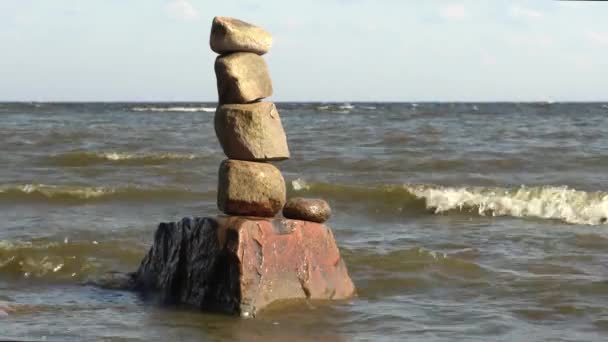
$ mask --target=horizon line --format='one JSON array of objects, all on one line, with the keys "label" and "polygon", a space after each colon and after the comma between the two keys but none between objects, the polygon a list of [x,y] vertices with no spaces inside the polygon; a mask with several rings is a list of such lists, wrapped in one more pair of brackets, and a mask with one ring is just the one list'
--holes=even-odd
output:
[{"label": "horizon line", "polygon": [[[557,100],[552,99],[548,100],[380,100],[362,101],[358,100],[354,101],[350,100],[294,100],[268,101],[266,102],[281,103],[352,103],[384,103],[388,104],[411,103],[502,103],[591,103],[608,103],[608,99],[592,100]],[[192,100],[0,100],[0,104],[17,104],[40,103],[54,104],[103,103],[111,104],[126,103],[138,104],[153,103],[191,103],[214,104],[218,104],[218,101]]]}]

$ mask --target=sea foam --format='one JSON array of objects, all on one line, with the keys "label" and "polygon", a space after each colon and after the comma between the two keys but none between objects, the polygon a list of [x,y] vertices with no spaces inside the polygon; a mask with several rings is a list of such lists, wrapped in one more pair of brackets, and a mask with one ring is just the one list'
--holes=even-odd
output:
[{"label": "sea foam", "polygon": [[213,194],[213,191],[201,192],[193,191],[187,188],[176,188],[164,187],[154,188],[138,186],[109,187],[76,186],[60,185],[38,184],[6,184],[0,186],[0,201],[25,202],[43,202],[61,204],[76,204],[85,203],[88,201],[133,201],[142,202],[160,200],[165,201],[186,200],[208,198]]},{"label": "sea foam", "polygon": [[86,166],[110,162],[133,165],[148,165],[163,164],[178,161],[187,161],[196,159],[202,156],[197,154],[187,153],[157,152],[152,152],[132,153],[112,151],[107,151],[103,152],[70,152],[47,157],[48,162],[54,165],[71,167],[74,166]]},{"label": "sea foam", "polygon": [[566,186],[543,186],[511,188],[493,187],[455,187],[427,184],[420,185],[406,184],[401,186],[393,185],[383,185],[370,187],[311,182],[301,179],[291,181],[292,191],[308,193],[313,196],[336,197],[339,201],[368,202],[373,206],[388,206],[403,212],[417,212],[421,210],[437,214],[447,214],[454,211],[484,216],[503,216],[560,220],[572,224],[596,225],[608,223],[608,192],[589,192],[573,189]]},{"label": "sea foam", "polygon": [[542,187],[529,187],[523,186],[516,189],[472,187],[411,186],[405,184],[405,189],[416,196],[425,200],[427,208],[432,209],[436,214],[454,210],[475,212],[480,215],[523,217],[529,217],[561,220],[569,223],[595,225],[605,223],[608,216],[608,194],[600,192],[591,193],[568,188],[567,186],[557,187],[546,186]]}]

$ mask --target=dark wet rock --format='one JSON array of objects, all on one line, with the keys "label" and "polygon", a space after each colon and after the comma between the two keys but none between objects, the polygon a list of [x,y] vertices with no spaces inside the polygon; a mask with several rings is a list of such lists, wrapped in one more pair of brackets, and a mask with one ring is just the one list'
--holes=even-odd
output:
[{"label": "dark wet rock", "polygon": [[269,74],[267,65],[263,58],[253,53],[238,52],[218,57],[215,63],[215,69],[219,99],[220,104],[241,104],[250,103],[273,95],[273,91],[272,82]]},{"label": "dark wet rock", "polygon": [[274,165],[266,163],[251,162],[228,159],[223,161],[220,166],[219,172],[218,191],[218,208],[223,212],[230,215],[257,216],[262,217],[273,217],[279,213],[285,202],[286,198],[286,188],[284,179],[280,171]]},{"label": "dark wet rock", "polygon": [[229,104],[221,105],[217,108],[214,121],[216,134],[225,154],[231,159],[251,161],[272,161],[288,159],[290,155],[285,132],[278,112],[275,105],[271,102],[259,102],[250,104]]},{"label": "dark wet rock", "polygon": [[205,310],[225,312],[248,317],[254,316],[270,304],[279,301],[303,299],[337,300],[351,297],[355,290],[330,229],[323,225],[310,222],[281,219],[260,219],[229,216],[222,216],[215,218],[184,219],[176,223],[162,223],[155,234],[154,244],[143,261],[135,277],[134,289],[167,305],[184,304]]},{"label": "dark wet rock", "polygon": [[134,286],[136,273],[132,273],[114,272],[108,272],[99,278],[95,279],[88,280],[82,284],[84,285],[93,286],[105,289],[114,290],[131,290]]},{"label": "dark wet rock", "polygon": [[213,20],[210,39],[210,46],[213,51],[219,54],[224,54],[232,52],[250,52],[262,55],[268,52],[272,44],[272,37],[268,32],[261,28],[246,22],[233,18],[217,16]]},{"label": "dark wet rock", "polygon": [[287,218],[322,223],[328,220],[331,215],[331,209],[329,205],[324,199],[320,199],[296,198],[292,198],[288,200],[283,209],[283,216]]}]

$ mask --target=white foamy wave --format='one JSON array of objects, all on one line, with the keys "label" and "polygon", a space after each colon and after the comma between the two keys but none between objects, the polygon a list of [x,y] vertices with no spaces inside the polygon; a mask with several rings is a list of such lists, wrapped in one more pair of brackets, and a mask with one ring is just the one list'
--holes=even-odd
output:
[{"label": "white foamy wave", "polygon": [[378,109],[374,106],[367,105],[355,105],[348,103],[341,104],[324,104],[316,107],[317,110],[340,114],[348,114],[352,111],[355,110],[372,111]]},{"label": "white foamy wave", "polygon": [[139,112],[215,112],[216,109],[213,107],[180,107],[174,106],[176,107],[137,107],[131,108],[132,111]]},{"label": "white foamy wave", "polygon": [[292,181],[292,188],[296,191],[308,190],[310,189],[310,185],[303,179],[299,178],[297,179]]},{"label": "white foamy wave", "polygon": [[434,186],[414,186],[406,185],[405,189],[417,197],[425,200],[427,208],[432,209],[437,213],[454,210],[465,211],[475,211],[480,215],[527,217],[562,220],[569,223],[595,225],[606,223],[608,216],[608,193],[598,192],[591,193],[572,189],[565,187],[523,187],[515,189],[473,187],[469,188],[465,187],[461,188]]},{"label": "white foamy wave", "polygon": [[354,107],[350,106],[340,105],[324,105],[320,106],[315,107],[317,110],[322,111],[339,114],[348,114]]},{"label": "white foamy wave", "polygon": [[154,153],[146,154],[136,154],[113,152],[106,152],[97,154],[98,157],[112,161],[131,160],[141,159],[170,160],[192,160],[196,158],[196,155],[192,154],[167,153],[153,154]]},{"label": "white foamy wave", "polygon": [[46,197],[51,198],[58,195],[71,196],[78,198],[85,199],[97,198],[103,196],[114,193],[115,189],[109,189],[101,187],[77,187],[63,186],[39,184],[24,184],[26,185],[10,186],[0,186],[0,193],[18,192],[25,194],[40,194]]}]

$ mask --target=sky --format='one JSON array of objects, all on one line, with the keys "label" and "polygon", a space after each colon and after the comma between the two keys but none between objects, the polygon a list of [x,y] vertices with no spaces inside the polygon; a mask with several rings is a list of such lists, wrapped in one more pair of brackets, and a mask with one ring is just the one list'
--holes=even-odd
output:
[{"label": "sky", "polygon": [[216,56],[208,46],[211,21],[217,15],[234,17],[260,25],[274,35],[272,50],[266,56],[275,89],[273,101],[608,101],[608,2],[568,2],[545,0],[316,0],[299,1],[279,0],[52,0],[0,0],[0,101],[216,101],[217,95],[213,64]]}]

